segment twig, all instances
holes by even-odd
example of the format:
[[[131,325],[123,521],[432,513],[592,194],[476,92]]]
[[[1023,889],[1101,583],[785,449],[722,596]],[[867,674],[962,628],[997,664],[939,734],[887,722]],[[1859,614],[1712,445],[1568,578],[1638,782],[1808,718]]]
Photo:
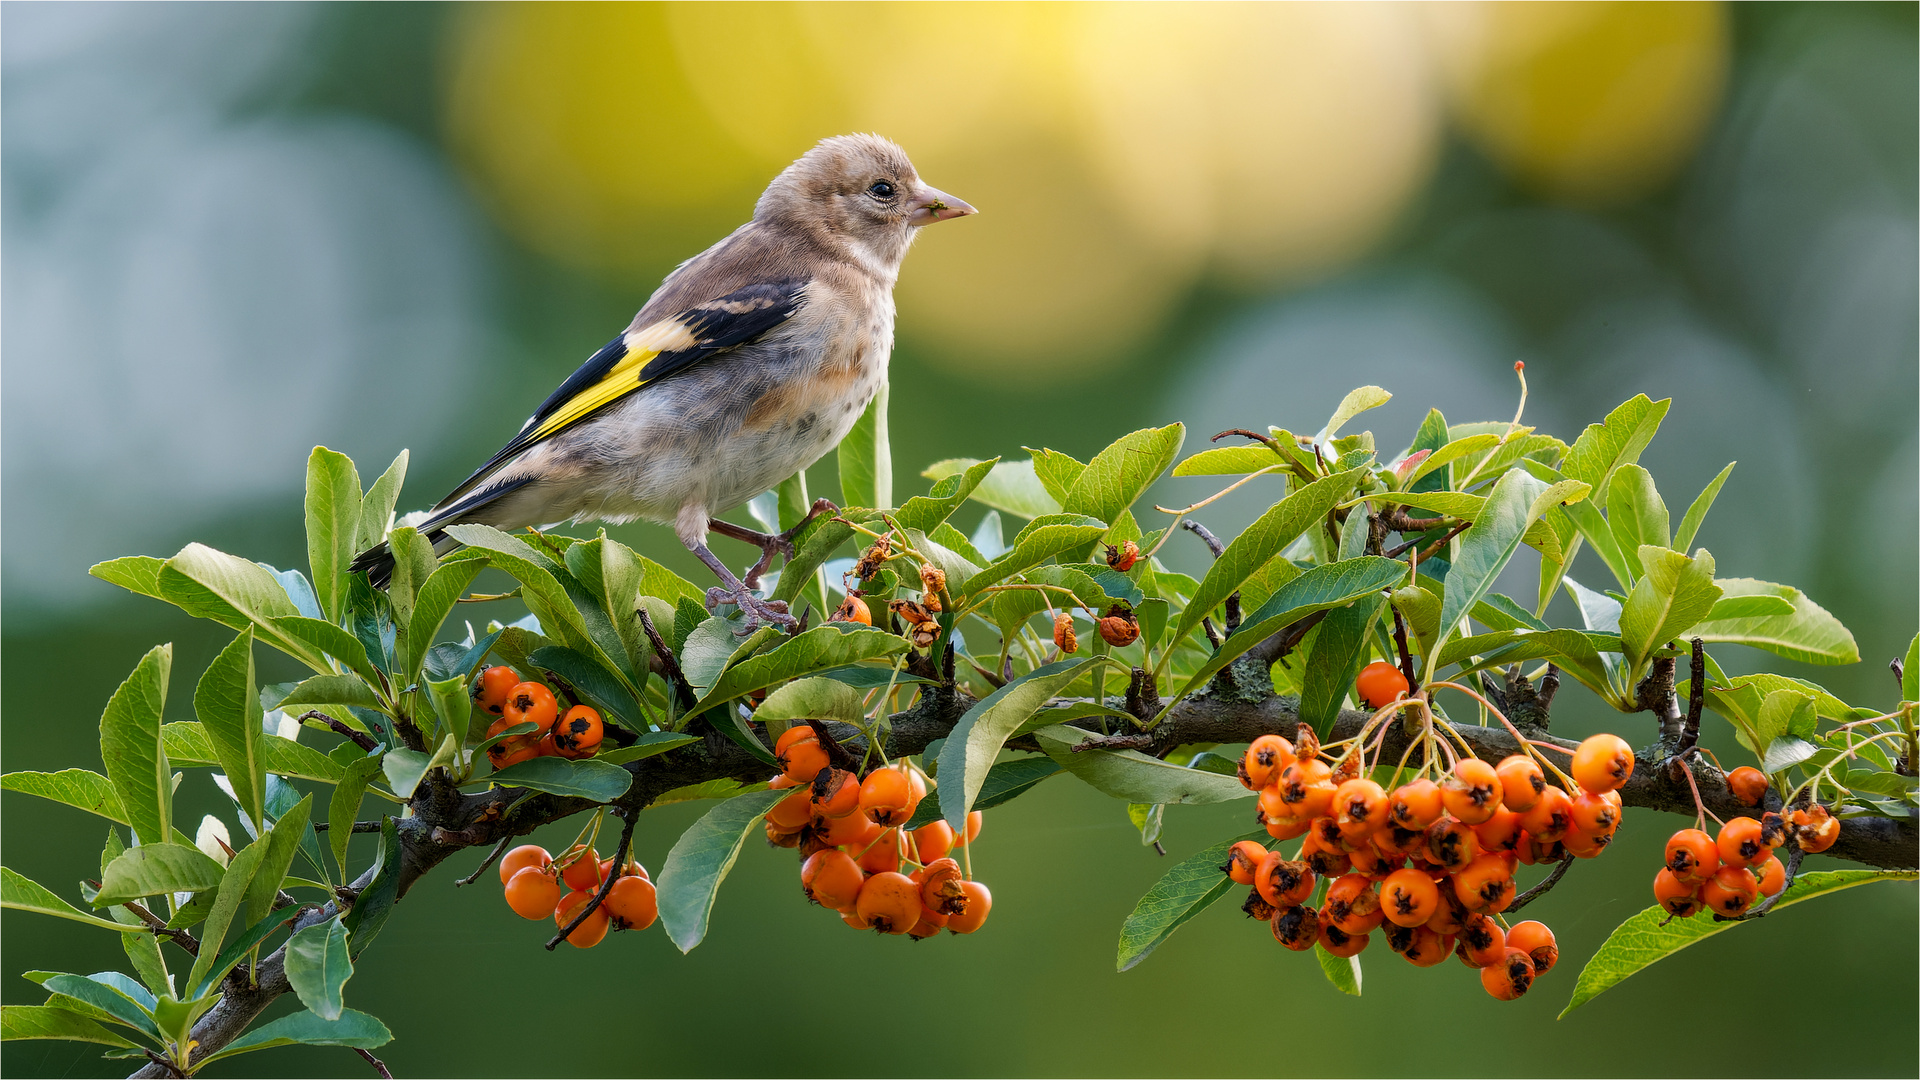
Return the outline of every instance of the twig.
[[[366,1049],[358,1048],[353,1048],[355,1053],[361,1057],[375,1070],[378,1075],[386,1080],[392,1080],[392,1074],[383,1062]]]
[[[1780,890],[1748,911],[1732,917],[1715,914],[1715,921],[1743,921],[1764,917],[1787,892],[1795,880],[1805,853],[1796,843],[1789,855],[1785,867],[1785,875]]]
[[[858,771],[859,759],[849,752],[830,730],[825,721],[811,719],[804,722],[813,729],[822,748],[826,753],[833,768],[848,771]]]
[[[1323,609],[1312,613],[1283,628],[1248,651],[1247,655],[1257,659],[1267,666],[1282,659],[1297,648],[1308,632],[1326,617],[1327,610]]]
[[[1429,560],[1449,541],[1472,525],[1471,521],[1459,521],[1448,532],[1423,549],[1420,554],[1419,561],[1424,562]],[[1420,543],[1420,535],[1411,538],[1381,553],[1386,557],[1395,559]],[[1446,519],[1432,519],[1435,528]]]
[[[1407,627],[1404,619],[1397,606],[1390,604],[1394,618],[1394,638],[1396,643],[1401,671],[1407,682],[1409,694],[1420,687],[1416,679],[1408,642]]]
[[[1518,895],[1509,904],[1503,913],[1508,914],[1515,913],[1552,889],[1562,878],[1575,859],[1573,854],[1567,853],[1560,861],[1549,875],[1531,888]]]
[[[155,1065],[163,1070],[163,1075],[170,1077],[183,1078],[187,1075],[180,1071],[171,1060],[149,1049],[142,1048],[142,1053]]]
[[[197,957],[199,952],[199,942],[191,932],[183,929],[169,929],[164,921],[138,902],[128,901],[122,905],[139,918],[155,935],[168,937],[190,955]]]
[[[1445,515],[1429,518],[1412,518],[1407,516],[1404,506],[1396,506],[1380,516],[1388,529],[1402,534],[1426,532],[1444,525],[1448,519]]]
[[[381,831],[381,825],[377,822],[357,822],[352,823],[350,832],[358,834],[363,833],[377,833]],[[326,822],[314,822],[313,827],[316,832],[325,832],[330,830],[330,824]]]
[[[636,612],[643,629],[661,663],[663,672],[681,700],[683,708],[691,708],[697,700],[686,677],[673,654],[657,630],[645,608],[641,607]]]
[[[371,753],[377,745],[373,739],[365,733],[356,730],[335,718],[317,710],[310,710],[297,718],[297,723],[303,723],[308,720],[319,720],[337,733],[347,738],[365,752]]]
[[[470,885],[480,878],[507,850],[516,837],[511,834],[501,839],[472,874],[455,882],[456,887]]]
[[[1697,744],[1704,702],[1706,678],[1704,640],[1697,637],[1691,640],[1689,703],[1684,726],[1681,733],[1679,749],[1683,753]]]
[[[1196,520],[1189,518],[1183,518],[1178,526],[1192,532],[1204,542],[1215,559],[1221,557],[1224,552],[1224,546],[1217,536]]]
[[[628,858],[632,838],[639,814],[628,812],[613,862],[612,872],[606,875],[593,898],[578,912],[574,918],[546,943],[545,948],[551,952],[601,906],[616,881],[621,875]]]

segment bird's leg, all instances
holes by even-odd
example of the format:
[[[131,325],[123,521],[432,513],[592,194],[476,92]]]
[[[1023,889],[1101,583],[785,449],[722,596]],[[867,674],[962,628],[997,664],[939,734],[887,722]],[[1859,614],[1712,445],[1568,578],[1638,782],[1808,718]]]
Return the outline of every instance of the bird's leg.
[[[771,623],[790,633],[797,629],[798,621],[788,611],[788,605],[783,601],[760,600],[750,587],[738,578],[703,544],[688,544],[689,549],[719,577],[725,588],[708,589],[706,607],[711,613],[722,603],[735,603],[747,617],[747,632],[751,632],[763,623]]]
[[[749,588],[758,588],[760,576],[769,569],[776,553],[789,560],[793,554],[793,540],[803,528],[821,514],[837,512],[837,507],[828,499],[822,498],[815,501],[806,516],[792,527],[778,534],[763,533],[717,519],[708,519],[708,529],[724,536],[760,547],[762,551],[761,557],[745,574],[743,581]]]

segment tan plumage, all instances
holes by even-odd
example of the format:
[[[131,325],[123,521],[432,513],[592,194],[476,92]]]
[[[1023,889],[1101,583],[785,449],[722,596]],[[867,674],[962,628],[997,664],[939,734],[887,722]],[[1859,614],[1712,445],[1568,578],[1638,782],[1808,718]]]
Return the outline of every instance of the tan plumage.
[[[708,600],[738,603],[751,618],[794,623],[783,607],[753,597],[754,573],[741,582],[704,546],[709,526],[772,551],[782,542],[712,520],[816,461],[844,437],[885,379],[895,323],[892,290],[902,260],[920,226],[973,213],[972,207],[923,184],[900,147],[875,135],[827,138],[775,178],[757,203],[752,221],[671,272],[624,332],[588,359],[535,413],[512,441],[430,511],[416,527],[443,551],[458,545],[443,531],[449,525],[479,521],[502,529],[592,519],[619,523],[642,518],[672,524],[683,543],[714,570],[724,584]],[[392,557],[384,543],[355,560],[380,585],[391,571]]]

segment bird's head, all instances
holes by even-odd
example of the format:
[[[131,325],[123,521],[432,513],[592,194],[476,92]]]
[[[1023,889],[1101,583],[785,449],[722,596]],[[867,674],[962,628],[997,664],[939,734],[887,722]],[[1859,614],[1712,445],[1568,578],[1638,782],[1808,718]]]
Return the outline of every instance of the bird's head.
[[[896,143],[876,135],[856,134],[826,138],[777,176],[760,199],[755,215],[757,220],[778,220],[812,230],[822,230],[865,255],[895,269],[919,227],[977,213],[970,204],[923,183],[905,152]]]

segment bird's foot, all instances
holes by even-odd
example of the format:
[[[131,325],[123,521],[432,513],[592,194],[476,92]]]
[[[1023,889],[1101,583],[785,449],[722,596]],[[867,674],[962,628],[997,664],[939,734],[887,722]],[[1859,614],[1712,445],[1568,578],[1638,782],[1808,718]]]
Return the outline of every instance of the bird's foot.
[[[744,615],[743,627],[735,633],[740,636],[750,635],[764,625],[773,625],[790,634],[799,630],[799,620],[792,615],[786,602],[775,600],[763,600],[743,586],[736,591],[721,587],[711,587],[706,593],[706,607],[711,614],[719,614],[721,606],[732,605]]]
[[[760,533],[716,518],[709,520],[709,529],[731,538],[758,546],[762,553],[760,558],[746,573],[742,579],[749,588],[758,588],[760,576],[769,570],[776,555],[790,561],[794,553],[794,540],[805,527],[819,516],[837,512],[837,507],[829,500],[822,498],[813,503],[807,515],[788,530],[777,534]]]

